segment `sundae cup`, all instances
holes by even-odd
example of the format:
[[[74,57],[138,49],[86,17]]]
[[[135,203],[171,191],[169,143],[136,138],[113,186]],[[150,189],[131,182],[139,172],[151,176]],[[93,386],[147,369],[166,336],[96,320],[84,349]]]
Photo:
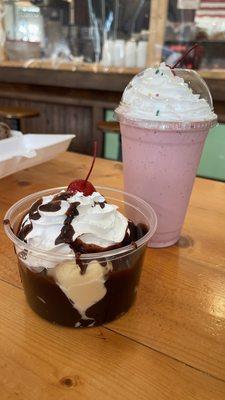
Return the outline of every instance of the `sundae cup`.
[[[139,196],[152,205],[157,215],[158,222],[157,229],[149,244],[153,247],[164,247],[169,246],[177,242],[180,236],[192,189],[202,151],[209,129],[217,124],[217,118],[213,111],[212,99],[208,87],[195,71],[178,69],[172,69],[163,63],[157,68],[149,68],[135,76],[126,88],[119,106],[116,110],[116,115],[120,123],[122,139],[123,165],[125,190]]]
[[[30,306],[37,314],[53,323],[74,327],[90,327],[100,325],[111,321],[127,312],[135,300],[146,246],[156,229],[156,216],[150,205],[133,195],[110,188],[98,187],[94,188],[90,181],[75,181],[67,188],[56,188],[35,193],[19,201],[10,208],[5,216],[4,223],[6,233],[13,242],[18,260],[19,270],[26,297]]]

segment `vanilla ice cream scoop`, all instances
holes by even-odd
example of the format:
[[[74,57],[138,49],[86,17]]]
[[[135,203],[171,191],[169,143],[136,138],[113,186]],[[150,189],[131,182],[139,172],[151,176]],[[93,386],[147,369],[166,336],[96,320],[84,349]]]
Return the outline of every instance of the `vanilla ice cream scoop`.
[[[112,271],[112,264],[108,262],[106,266],[103,267],[99,262],[93,260],[88,263],[85,274],[81,274],[79,266],[73,261],[65,262],[58,265],[49,273],[54,277],[56,282],[64,293],[72,303],[73,305],[80,314],[82,319],[89,319],[86,315],[86,310],[94,304],[101,300],[105,295],[107,291],[104,284],[109,271]]]

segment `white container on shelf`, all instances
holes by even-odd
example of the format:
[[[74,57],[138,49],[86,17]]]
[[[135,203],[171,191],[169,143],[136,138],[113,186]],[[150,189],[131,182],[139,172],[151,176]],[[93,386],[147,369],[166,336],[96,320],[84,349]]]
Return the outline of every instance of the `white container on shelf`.
[[[102,53],[102,57],[101,64],[102,65],[105,67],[109,67],[113,65],[114,47],[114,42],[115,41],[106,39],[104,42]]]
[[[125,63],[125,41],[121,39],[118,39],[114,41],[113,61],[113,65],[116,67],[124,67]]]
[[[136,43],[134,40],[130,40],[126,42],[125,51],[125,66],[128,67],[136,67],[137,59],[137,48]]]
[[[66,151],[72,139],[76,135],[40,134],[28,134],[24,135],[20,132],[12,131],[12,137],[0,141],[0,178],[4,177],[29,167],[40,164],[53,158],[61,152]]]
[[[148,43],[149,42],[142,40],[138,42],[137,49],[137,67],[141,68],[145,68],[146,67],[147,59],[147,47]]]

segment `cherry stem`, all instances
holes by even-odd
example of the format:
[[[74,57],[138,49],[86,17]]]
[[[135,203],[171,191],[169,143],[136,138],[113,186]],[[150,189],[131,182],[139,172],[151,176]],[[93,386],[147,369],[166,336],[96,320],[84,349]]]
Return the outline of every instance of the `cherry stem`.
[[[190,52],[199,46],[199,44],[195,43],[192,47],[187,50],[186,51],[176,62],[171,68],[172,69],[176,68],[177,66],[178,65],[183,61]]]
[[[93,154],[93,158],[91,166],[87,176],[85,180],[85,184],[87,182],[90,176],[94,166],[96,158],[97,152],[97,141],[94,141],[94,147]]]

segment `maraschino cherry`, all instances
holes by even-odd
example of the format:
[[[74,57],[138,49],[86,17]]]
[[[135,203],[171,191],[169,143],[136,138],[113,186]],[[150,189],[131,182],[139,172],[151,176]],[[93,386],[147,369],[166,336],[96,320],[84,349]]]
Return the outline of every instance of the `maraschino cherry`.
[[[94,142],[94,147],[93,158],[91,166],[87,176],[85,180],[79,179],[72,181],[69,185],[67,189],[67,191],[73,194],[78,193],[76,192],[81,192],[85,195],[83,196],[89,196],[94,192],[96,191],[94,187],[91,182],[87,181],[90,176],[93,169],[96,157],[97,151],[97,141]]]

